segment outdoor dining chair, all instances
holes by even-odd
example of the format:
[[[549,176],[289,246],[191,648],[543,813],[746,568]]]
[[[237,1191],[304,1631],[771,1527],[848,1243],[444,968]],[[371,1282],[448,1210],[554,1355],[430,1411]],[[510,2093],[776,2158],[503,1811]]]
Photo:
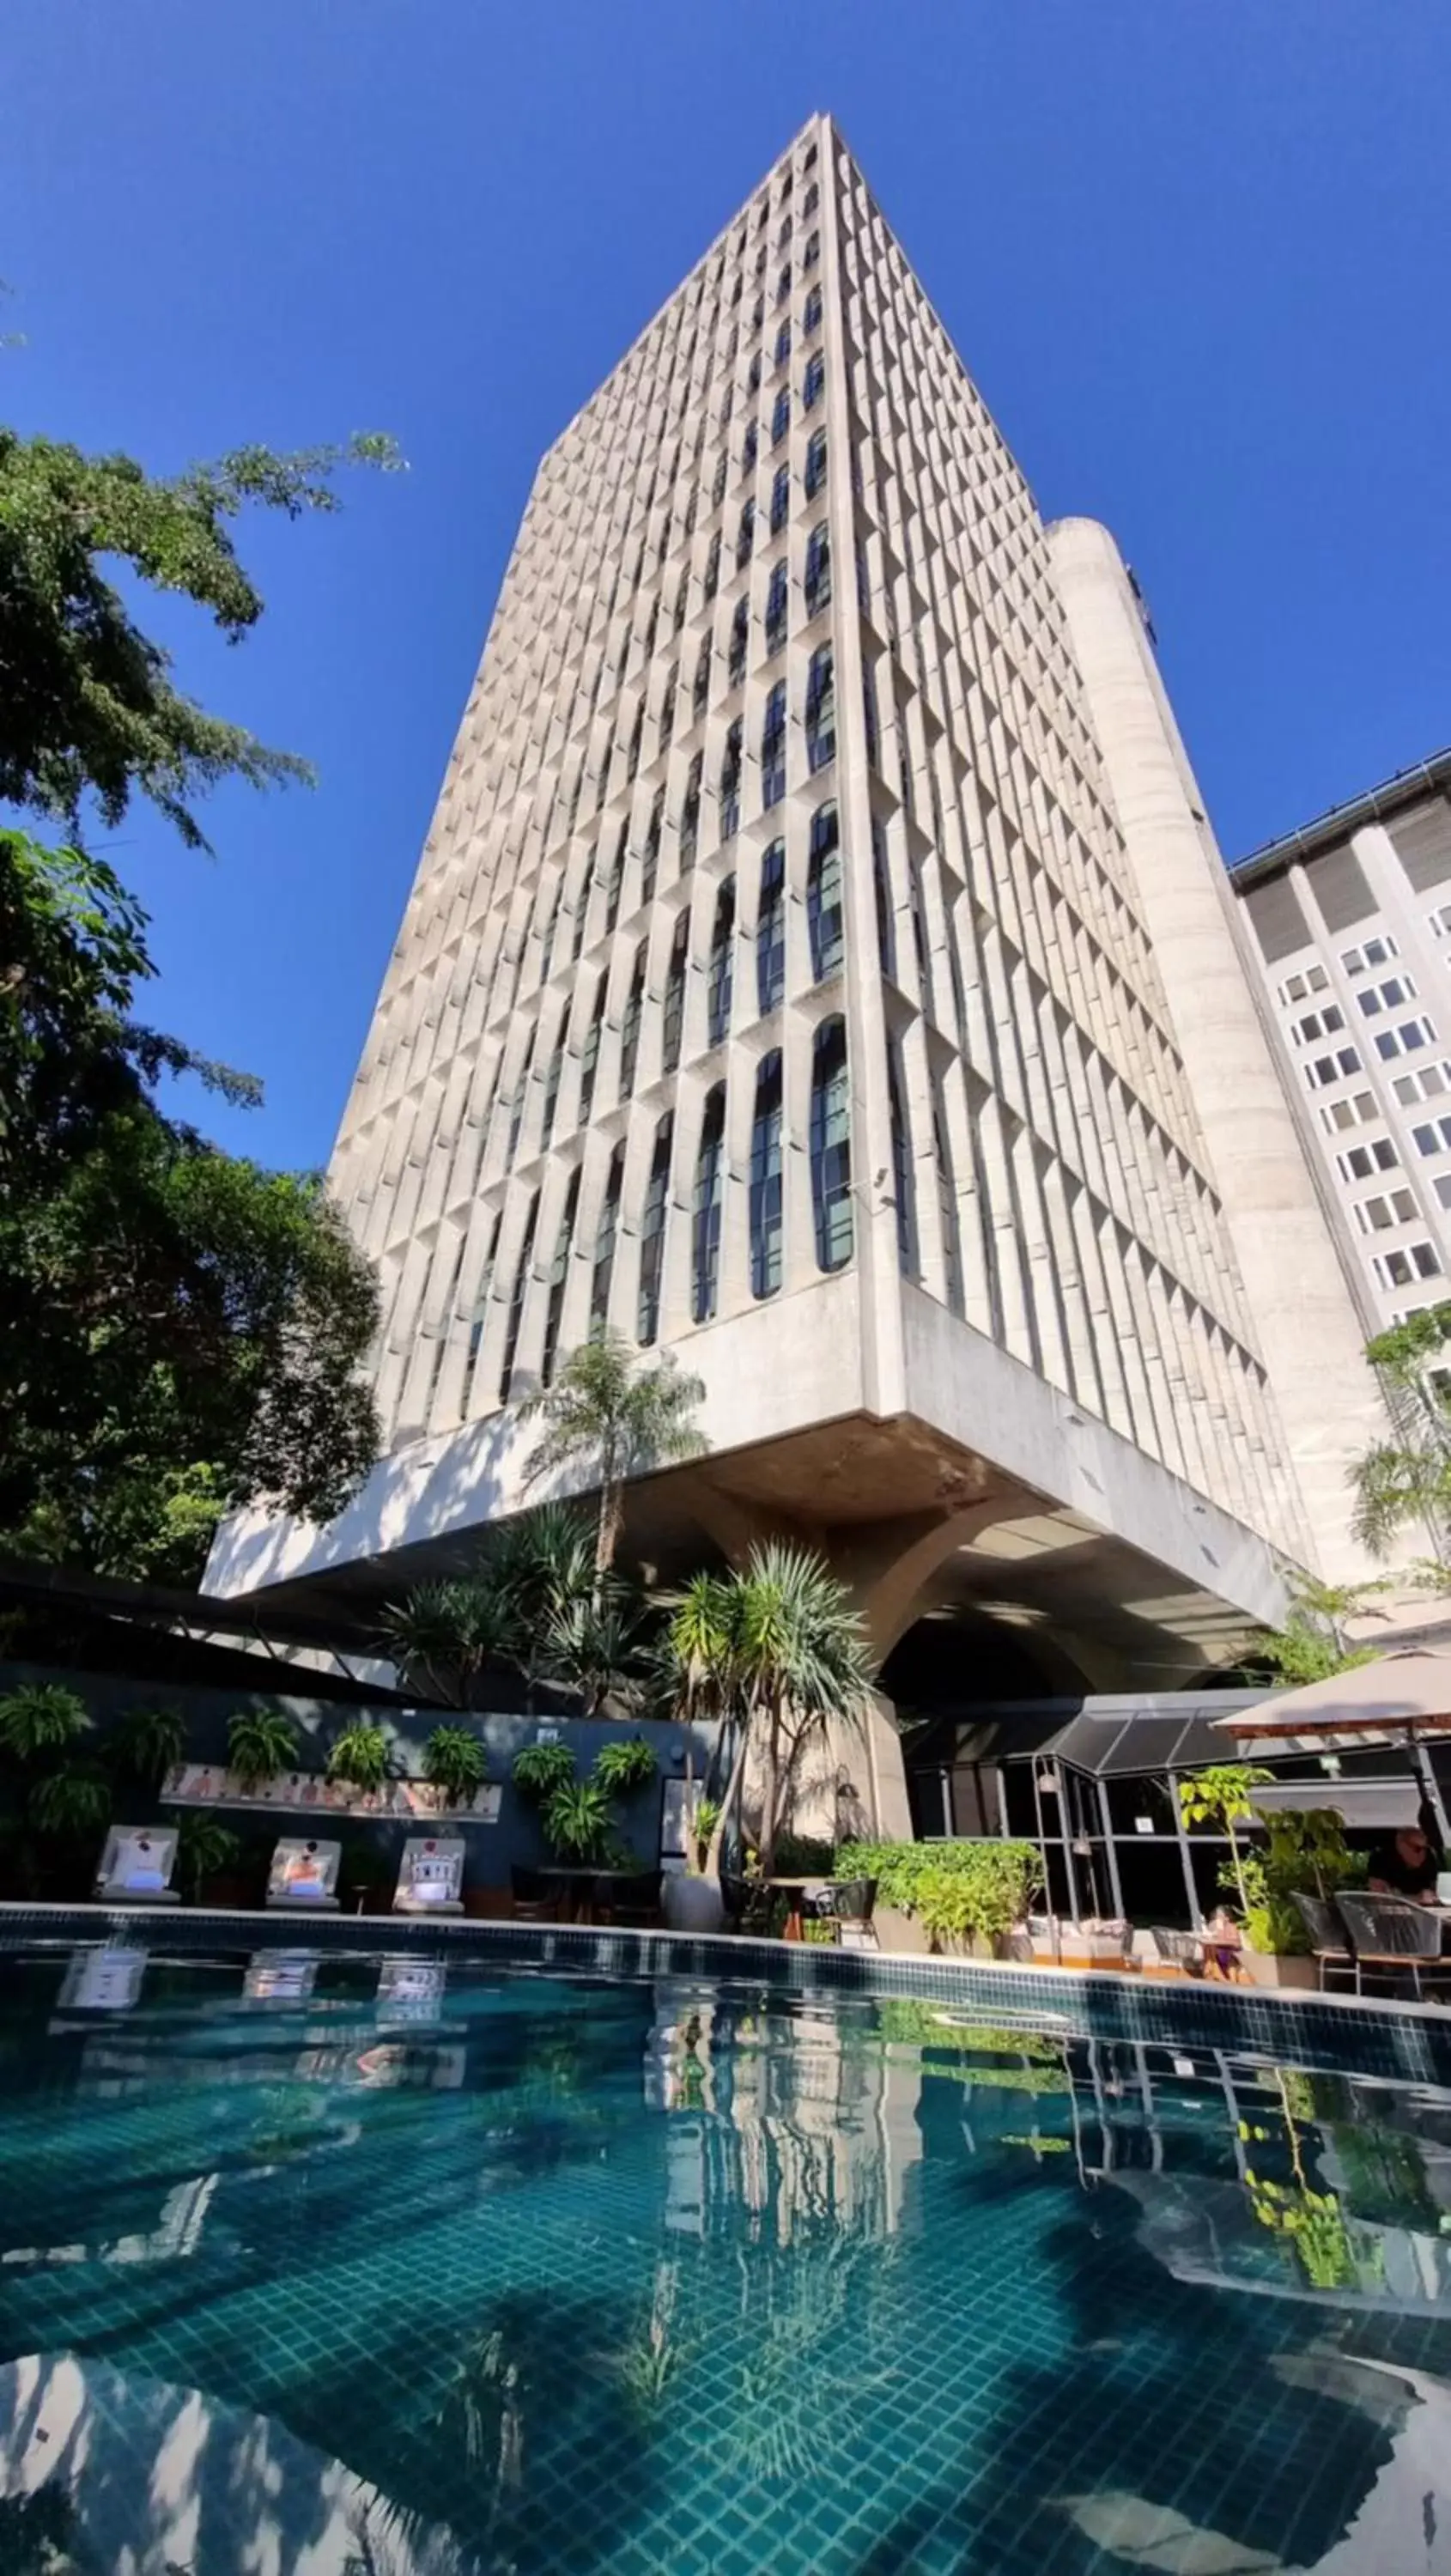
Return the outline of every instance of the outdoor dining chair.
[[[1441,1919],[1435,1911],[1414,1901],[1397,1897],[1343,1892],[1336,1897],[1336,1908],[1346,1928],[1353,1960],[1357,1995],[1362,1992],[1365,1973],[1409,1978],[1417,2001],[1422,1995],[1424,1978],[1437,1983],[1451,1978],[1451,1960],[1441,1960]]]
[[[1325,1990],[1329,1972],[1334,1969],[1356,1980],[1356,1960],[1346,1932],[1334,1905],[1317,1896],[1296,1892],[1292,1900],[1309,1935],[1311,1951],[1316,1963],[1318,1985]]]

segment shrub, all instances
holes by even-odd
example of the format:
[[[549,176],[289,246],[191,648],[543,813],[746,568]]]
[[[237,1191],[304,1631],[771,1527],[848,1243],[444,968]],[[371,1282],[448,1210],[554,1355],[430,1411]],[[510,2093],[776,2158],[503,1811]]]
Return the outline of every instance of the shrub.
[[[836,1877],[876,1879],[879,1902],[916,1917],[936,1944],[944,1939],[996,1941],[1022,1919],[1042,1882],[1042,1860],[1034,1845],[1004,1839],[942,1843],[851,1843],[836,1850]]]
[[[563,1781],[549,1797],[543,1811],[543,1828],[551,1849],[567,1859],[604,1864],[614,1847],[612,1807],[608,1790],[598,1780]]]
[[[611,1795],[628,1794],[646,1785],[657,1777],[658,1767],[654,1751],[641,1737],[635,1736],[625,1740],[608,1743],[601,1750],[593,1766],[592,1778]]]
[[[476,1735],[463,1727],[438,1727],[431,1733],[424,1747],[424,1776],[431,1783],[441,1788],[452,1803],[463,1803],[471,1798],[487,1778],[487,1759],[484,1745]]]

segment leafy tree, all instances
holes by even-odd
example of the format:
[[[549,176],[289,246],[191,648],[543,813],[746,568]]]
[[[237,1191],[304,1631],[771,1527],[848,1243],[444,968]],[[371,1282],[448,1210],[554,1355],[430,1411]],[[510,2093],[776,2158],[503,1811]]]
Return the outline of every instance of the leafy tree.
[[[85,799],[94,796],[105,826],[116,827],[137,792],[152,799],[191,846],[207,846],[192,809],[195,798],[232,777],[260,786],[309,778],[305,762],[262,745],[244,729],[211,715],[175,688],[168,653],[144,632],[104,567],[115,564],[136,584],[185,597],[207,612],[228,641],[239,641],[261,617],[264,601],[238,559],[229,524],[250,505],[292,516],[338,508],[333,477],[348,462],[396,466],[393,443],[375,435],[285,456],[255,445],[169,478],[154,478],[128,456],[89,457],[73,446],[0,428],[0,802],[45,813],[77,832]]]
[[[514,1633],[513,1607],[503,1587],[485,1571],[462,1577],[436,1580],[415,1587],[402,1601],[387,1605],[381,1615],[379,1643],[412,1688],[424,1684],[427,1695],[456,1710],[468,1707],[473,1683],[489,1659],[506,1654]]]
[[[159,1108],[154,1089],[161,1072],[189,1067],[236,1095],[247,1086],[134,1022],[134,986],[150,974],[142,916],[106,867],[75,850],[49,854],[22,834],[0,833],[0,927],[7,963],[0,981],[0,1535],[19,1551],[82,1560],[111,1575],[193,1577],[221,1510],[252,1500],[323,1519],[340,1510],[377,1453],[375,1408],[357,1373],[377,1325],[375,1277],[314,1178],[273,1173],[220,1151]]]
[[[1247,1855],[1242,1848],[1235,1830],[1237,1824],[1249,1820],[1254,1812],[1249,1792],[1274,1776],[1256,1765],[1232,1763],[1205,1767],[1179,1783],[1180,1806],[1185,1824],[1207,1823],[1217,1825],[1229,1841],[1231,1870],[1243,1917],[1247,1916],[1253,1899],[1246,1874]]]
[[[1451,1411],[1435,1360],[1451,1340],[1451,1303],[1442,1303],[1371,1339],[1365,1354],[1379,1374],[1396,1436],[1371,1445],[1351,1470],[1357,1498],[1353,1522],[1354,1534],[1377,1556],[1384,1557],[1404,1530],[1420,1527],[1427,1534],[1440,1586],[1451,1581],[1447,1561],[1451,1522]]]
[[[1375,1597],[1390,1588],[1383,1580],[1333,1586],[1299,1571],[1289,1578],[1291,1606],[1284,1627],[1259,1639],[1246,1659],[1246,1671],[1264,1671],[1267,1676],[1296,1688],[1354,1668],[1375,1658],[1373,1647],[1352,1648],[1346,1636],[1346,1621],[1368,1613]]]
[[[562,1364],[552,1386],[527,1409],[543,1417],[545,1428],[525,1470],[529,1483],[564,1468],[586,1472],[599,1492],[595,1562],[600,1573],[612,1566],[622,1528],[625,1481],[661,1465],[700,1455],[706,1444],[691,1418],[705,1395],[701,1380],[681,1372],[670,1354],[643,1368],[621,1333],[605,1332],[575,1349]]]

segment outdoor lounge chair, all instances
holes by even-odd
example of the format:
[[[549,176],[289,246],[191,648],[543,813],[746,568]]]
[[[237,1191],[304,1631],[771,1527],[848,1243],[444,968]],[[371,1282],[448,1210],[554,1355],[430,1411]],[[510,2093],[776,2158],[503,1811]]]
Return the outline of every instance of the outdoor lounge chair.
[[[461,1838],[410,1837],[405,1843],[396,1891],[393,1898],[393,1910],[406,1914],[458,1915],[463,1912],[461,1890],[466,1846]]]
[[[339,1841],[282,1837],[275,1847],[266,1892],[266,1906],[311,1911],[338,1910],[336,1887],[341,1851]]]
[[[1451,1960],[1441,1961],[1441,1917],[1433,1910],[1407,1898],[1343,1892],[1336,1897],[1336,1909],[1346,1927],[1354,1966],[1356,1994],[1362,1993],[1364,1974],[1409,1978],[1417,2001],[1421,1997],[1423,1976],[1451,1980]]]
[[[115,1826],[108,1833],[97,1875],[96,1892],[99,1899],[171,1906],[180,1902],[178,1893],[170,1884],[179,1839],[176,1828]]]
[[[1296,1892],[1291,1899],[1305,1926],[1316,1965],[1318,1985],[1325,1989],[1328,1972],[1333,1968],[1355,1979],[1356,1964],[1346,1931],[1335,1906],[1322,1898]]]

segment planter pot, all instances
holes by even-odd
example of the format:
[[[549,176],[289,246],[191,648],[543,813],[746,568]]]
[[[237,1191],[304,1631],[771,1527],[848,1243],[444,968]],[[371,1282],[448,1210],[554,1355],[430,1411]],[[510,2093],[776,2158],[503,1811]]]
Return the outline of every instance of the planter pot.
[[[1260,1987],[1314,1992],[1318,1990],[1319,1980],[1316,1961],[1310,1956],[1259,1953],[1245,1946],[1241,1951],[1241,1965],[1250,1982]]]
[[[929,1937],[916,1918],[896,1908],[879,1902],[874,1911],[872,1919],[881,1951],[923,1955],[930,1953]]]
[[[720,1933],[726,1928],[726,1915],[720,1880],[717,1876],[699,1876],[670,1872],[663,1877],[661,1885],[661,1912],[666,1927],[670,1930],[700,1934]]]

